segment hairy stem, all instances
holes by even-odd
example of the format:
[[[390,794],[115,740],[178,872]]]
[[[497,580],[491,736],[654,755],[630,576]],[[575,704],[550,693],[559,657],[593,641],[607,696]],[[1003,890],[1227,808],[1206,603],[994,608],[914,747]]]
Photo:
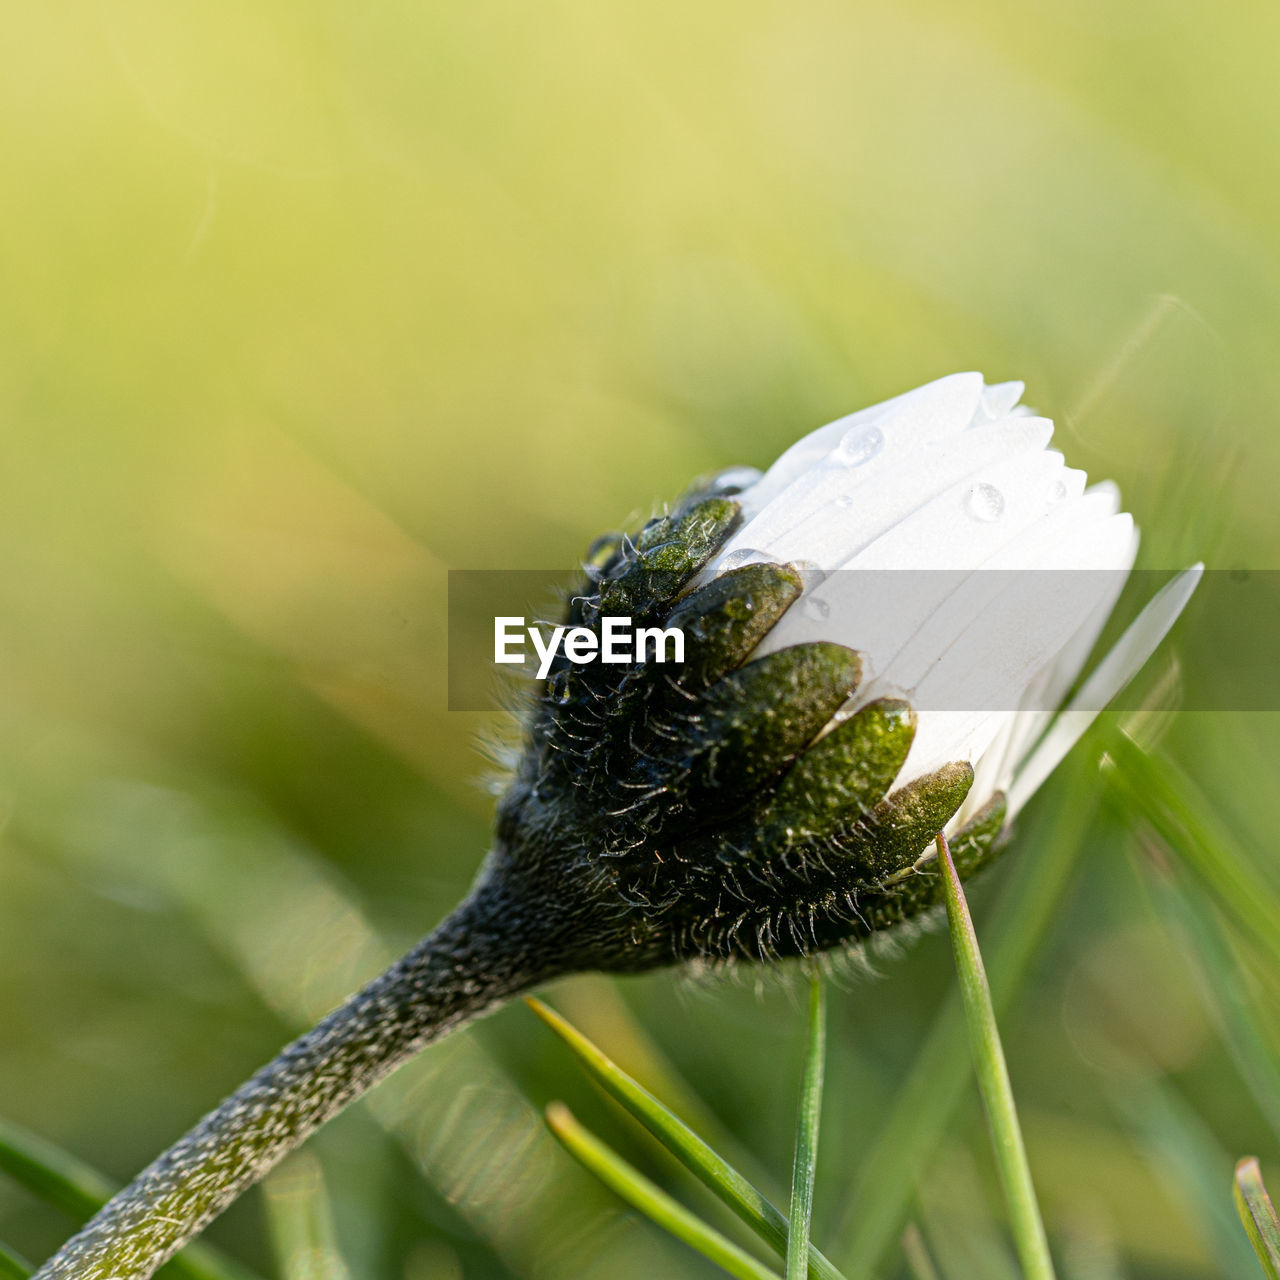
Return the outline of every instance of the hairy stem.
[[[331,1117],[428,1044],[553,974],[545,955],[512,920],[501,881],[490,877],[418,946],[282,1052],[138,1176],[36,1273],[40,1280],[137,1280],[147,1277],[283,1157]]]

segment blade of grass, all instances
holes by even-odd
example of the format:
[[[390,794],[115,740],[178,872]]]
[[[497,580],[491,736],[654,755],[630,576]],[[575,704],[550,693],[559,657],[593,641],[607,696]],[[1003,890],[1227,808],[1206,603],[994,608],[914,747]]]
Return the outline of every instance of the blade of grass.
[[[970,1071],[960,997],[956,991],[941,1010],[904,1084],[897,1090],[887,1119],[869,1146],[836,1238],[848,1241],[843,1269],[855,1280],[863,1280],[875,1270],[894,1241],[909,1210],[920,1169],[940,1141],[949,1119],[962,1099]],[[1009,881],[998,903],[992,927],[992,998],[998,1014],[1010,1005],[1026,978],[1035,950],[1054,920],[1054,911],[1072,876],[1096,809],[1097,792],[1095,768],[1083,751],[1074,767],[1064,766],[1058,786],[1036,810],[1024,850],[1009,866]]]
[[[789,1229],[786,1217],[752,1184],[716,1153],[702,1138],[617,1065],[563,1017],[535,998],[526,998],[527,1006],[567,1045],[597,1084],[660,1142],[671,1154],[780,1256],[785,1256]],[[809,1255],[809,1275],[816,1280],[844,1280],[837,1268],[811,1244]]]
[[[739,1280],[783,1280],[777,1273],[755,1259],[678,1203],[582,1126],[562,1104],[551,1104],[546,1111],[546,1121],[552,1133],[575,1159],[641,1213]]]
[[[1223,1193],[1233,1162],[1209,1125],[1169,1082],[1152,1073],[1123,1086],[1111,1086],[1107,1091],[1113,1106],[1125,1122],[1148,1165],[1172,1201],[1182,1207],[1182,1216],[1224,1275],[1243,1276],[1253,1270],[1252,1254],[1241,1237],[1234,1214]]]
[[[1156,908],[1162,917],[1172,921],[1188,944],[1181,949],[1200,990],[1205,1008],[1217,1024],[1220,1036],[1240,1075],[1275,1134],[1280,1140],[1280,1070],[1257,1020],[1257,1010],[1239,963],[1223,933],[1222,921],[1215,906],[1176,867],[1158,862],[1156,855],[1142,859],[1141,867],[1154,890]]]
[[[80,1160],[45,1140],[8,1121],[0,1119],[0,1172],[6,1173],[40,1200],[64,1213],[79,1225],[88,1222],[117,1189],[110,1180]],[[256,1280],[251,1272],[206,1245],[191,1245],[167,1264],[160,1275],[189,1280]]]
[[[0,1243],[0,1280],[24,1280],[32,1274],[34,1268],[19,1255],[4,1245]]]
[[[940,833],[936,839],[939,869],[943,877],[948,921],[964,1004],[977,1078],[987,1116],[999,1174],[1010,1216],[1011,1229],[1024,1272],[1029,1280],[1054,1280],[1054,1270],[1030,1171],[986,974],[965,896],[945,836]]]
[[[350,1272],[339,1251],[331,1208],[319,1162],[311,1155],[302,1152],[269,1178],[264,1187],[268,1218],[282,1280],[350,1280]]]
[[[825,1061],[826,1024],[825,989],[817,972],[810,976],[808,1044],[798,1110],[790,1208],[790,1220],[786,1254],[786,1280],[804,1280],[808,1273],[808,1243],[810,1234]]]
[[[82,1162],[61,1151],[45,1140],[5,1120],[0,1120],[0,1169],[42,1201],[79,1222],[89,1219],[112,1193],[110,1181]]]
[[[1147,753],[1122,731],[1116,731],[1107,738],[1108,761],[1102,773],[1116,791],[1157,831],[1220,904],[1240,924],[1273,964],[1280,966],[1280,901],[1275,887],[1255,871],[1252,859],[1219,819],[1212,806],[1190,779],[1168,760]]]
[[[1269,1280],[1280,1280],[1280,1220],[1262,1179],[1259,1164],[1256,1158],[1248,1157],[1239,1161],[1235,1170],[1233,1189],[1235,1204],[1251,1244]]]
[[[904,1230],[901,1243],[907,1266],[913,1280],[939,1280],[939,1275],[930,1255],[922,1233],[915,1222],[910,1222]]]
[[[583,974],[557,987],[557,1009],[589,1040],[610,1045],[611,1056],[634,1076],[648,1081],[650,1092],[663,1099],[668,1109],[677,1113],[747,1179],[762,1187],[776,1173],[706,1102],[685,1078],[621,994],[624,989],[603,974]]]

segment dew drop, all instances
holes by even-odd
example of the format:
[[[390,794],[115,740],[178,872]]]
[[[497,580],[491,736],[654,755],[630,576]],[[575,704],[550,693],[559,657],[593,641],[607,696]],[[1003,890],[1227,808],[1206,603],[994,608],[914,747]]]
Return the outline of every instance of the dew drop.
[[[846,511],[852,508],[855,504],[855,500],[853,496],[846,493],[842,493],[832,500],[832,505],[839,510]]]
[[[739,568],[751,563],[766,562],[768,558],[763,551],[751,548],[741,548],[729,552],[725,555],[720,565],[721,570],[730,570]]]
[[[988,483],[980,483],[971,487],[965,501],[966,510],[973,519],[983,522],[993,522],[1001,518],[1005,508],[1005,500],[1001,491]]]
[[[851,428],[842,438],[833,456],[835,461],[842,466],[855,467],[864,465],[880,453],[884,445],[884,437],[881,431],[875,427]]]
[[[1068,490],[1065,482],[1061,480],[1057,480],[1050,487],[1048,493],[1048,500],[1051,505],[1055,505],[1060,503],[1065,500],[1068,495]]]
[[[568,670],[562,670],[553,674],[549,679],[547,685],[549,695],[552,701],[559,705],[564,705],[572,699],[573,693],[571,675]]]
[[[828,619],[830,612],[830,606],[827,601],[816,596],[811,595],[805,597],[801,606],[801,610],[804,616],[815,621],[822,621]]]

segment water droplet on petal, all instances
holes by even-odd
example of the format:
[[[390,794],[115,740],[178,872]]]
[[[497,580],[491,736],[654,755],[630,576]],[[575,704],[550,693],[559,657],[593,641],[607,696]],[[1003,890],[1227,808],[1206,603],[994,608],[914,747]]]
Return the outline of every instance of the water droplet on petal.
[[[840,465],[848,467],[856,467],[864,465],[880,453],[884,445],[884,436],[876,426],[875,427],[851,428],[842,438],[833,455],[834,460]]]
[[[832,500],[832,505],[836,508],[842,511],[846,511],[852,508],[855,504],[855,500],[852,494],[841,494]]]
[[[971,487],[965,501],[965,509],[972,518],[981,522],[994,522],[1002,517],[1005,507],[1005,498],[998,488],[986,483],[980,483]]]
[[[830,606],[827,601],[816,596],[811,595],[805,597],[801,605],[801,610],[805,617],[818,621],[828,619],[830,612]]]
[[[719,566],[721,570],[727,570],[736,569],[748,564],[766,562],[770,559],[764,552],[751,548],[741,548],[729,552],[725,555]]]
[[[1065,500],[1068,495],[1068,489],[1064,481],[1056,480],[1050,487],[1048,493],[1048,500],[1051,505],[1055,505]]]

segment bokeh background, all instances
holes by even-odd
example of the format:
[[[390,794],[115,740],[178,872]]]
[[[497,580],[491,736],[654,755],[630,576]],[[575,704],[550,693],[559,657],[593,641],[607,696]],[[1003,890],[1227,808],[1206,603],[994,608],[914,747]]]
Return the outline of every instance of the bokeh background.
[[[959,368],[1024,379],[1073,464],[1116,478],[1145,531],[1143,565],[1276,566],[1280,419],[1280,10],[1259,2],[1049,0],[673,3],[297,4],[266,0],[68,0],[6,9],[0,32],[0,1113],[125,1179],[308,1022],[436,921],[464,890],[486,845],[492,800],[476,745],[490,718],[445,710],[446,570],[570,566],[591,538],[723,464],[764,464],[797,435],[841,413]],[[1277,979],[1226,927],[1219,940],[1245,967],[1215,971],[1187,940],[1197,906],[1173,862],[1100,794],[1096,752],[1084,751],[1035,802],[1013,853],[971,895],[988,950],[1029,917],[1012,895],[1042,893],[1031,941],[1011,962],[1005,1041],[1055,1248],[1069,1280],[1244,1277],[1253,1265],[1227,1197],[1231,1159],[1255,1151],[1274,1175],[1279,1101],[1242,1070],[1222,1013],[1228,976],[1269,1032]],[[544,1136],[538,1108],[560,1097],[653,1176],[705,1208],[663,1159],[608,1109],[528,1011],[515,1006],[425,1055],[218,1222],[209,1237],[266,1275],[426,1279],[711,1276],[709,1266],[625,1211]],[[908,1217],[921,1225],[946,1280],[1015,1275],[976,1095],[967,1083],[939,1127],[904,1122],[900,1102],[954,981],[945,937],[932,934],[836,993],[815,1237],[837,1258],[886,1278],[906,1275],[897,1236]],[[563,982],[550,999],[784,1199],[803,1018],[787,979],[707,985],[664,976]],[[1276,716],[1200,712],[1157,727],[1265,884],[1276,885]],[[38,1260],[70,1233],[69,1220],[0,1182],[0,1238]],[[288,1222],[296,1203],[326,1204],[345,1263],[290,1255]],[[964,1079],[963,1046],[938,1054],[939,1079]],[[1177,670],[1165,659],[1152,698],[1176,701]]]

